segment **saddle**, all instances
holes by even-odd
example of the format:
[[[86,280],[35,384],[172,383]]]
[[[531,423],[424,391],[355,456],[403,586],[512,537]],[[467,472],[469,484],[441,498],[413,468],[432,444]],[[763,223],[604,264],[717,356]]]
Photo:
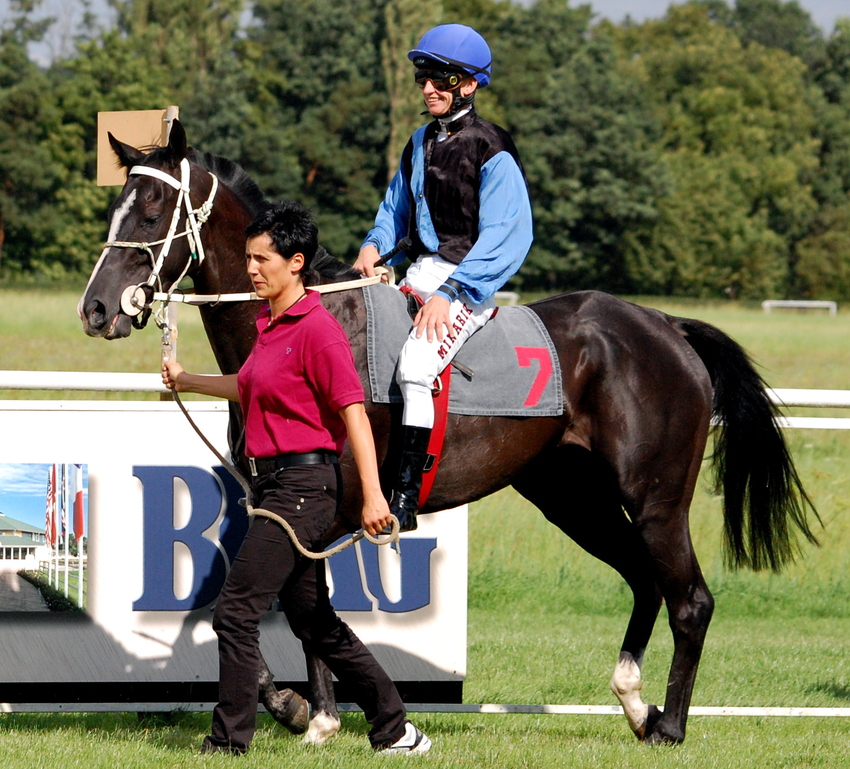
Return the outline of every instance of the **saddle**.
[[[449,385],[448,413],[472,416],[501,416],[524,417],[559,416],[563,413],[562,378],[555,347],[543,323],[533,311],[524,306],[500,307],[494,317],[466,341],[455,359],[457,363],[441,375],[443,388]],[[368,372],[372,399],[375,403],[403,403],[403,398],[395,379],[399,355],[411,327],[407,295],[382,283],[363,288],[367,317]]]
[[[423,475],[420,506],[424,505],[433,484],[446,433],[448,415],[532,417],[559,416],[563,413],[563,397],[561,371],[553,342],[538,316],[525,306],[501,307],[490,321],[467,340],[449,367],[440,375],[434,389],[435,423],[427,450],[434,458]],[[395,378],[399,355],[420,305],[414,294],[379,284],[363,288],[367,314],[367,354],[372,401],[376,403],[403,403],[403,397]]]

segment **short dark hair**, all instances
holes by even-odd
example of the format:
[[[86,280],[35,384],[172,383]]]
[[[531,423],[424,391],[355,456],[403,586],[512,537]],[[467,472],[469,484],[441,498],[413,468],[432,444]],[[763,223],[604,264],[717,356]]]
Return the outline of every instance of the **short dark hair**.
[[[246,237],[250,239],[267,233],[270,237],[275,251],[288,260],[296,253],[303,253],[305,262],[302,274],[305,276],[311,272],[311,264],[318,248],[318,229],[311,212],[305,207],[293,201],[288,201],[271,205],[258,214],[245,230]]]

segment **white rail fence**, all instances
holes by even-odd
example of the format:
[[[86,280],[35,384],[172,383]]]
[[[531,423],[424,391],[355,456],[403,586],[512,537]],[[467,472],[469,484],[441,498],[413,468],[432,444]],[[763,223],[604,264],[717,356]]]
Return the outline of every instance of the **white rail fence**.
[[[795,309],[805,310],[814,309],[826,309],[832,317],[837,315],[837,302],[829,300],[766,300],[762,302],[763,311],[767,314],[770,314],[774,308]]]
[[[159,374],[149,373],[46,371],[22,371],[0,370],[0,390],[54,390],[104,392],[109,391],[132,392],[152,392],[165,393],[169,392],[163,385]]]
[[[0,390],[27,390],[104,392],[109,391],[166,393],[170,392],[162,385],[160,374],[150,373],[91,372],[55,371],[22,371],[0,370]],[[835,408],[850,408],[850,390],[782,389],[767,389],[773,403],[787,407]],[[781,417],[782,427],[817,429],[850,429],[850,418],[818,417]]]

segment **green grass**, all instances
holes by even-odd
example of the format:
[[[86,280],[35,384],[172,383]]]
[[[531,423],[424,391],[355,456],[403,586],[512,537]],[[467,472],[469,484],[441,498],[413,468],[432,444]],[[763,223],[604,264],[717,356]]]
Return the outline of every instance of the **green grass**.
[[[765,316],[760,309],[738,303],[699,303],[639,297],[636,302],[673,314],[705,320],[729,333],[750,352],[770,385],[776,387],[841,389],[847,386],[847,370],[843,352],[850,347],[850,324],[844,311],[834,318],[817,312],[776,311]],[[144,331],[134,330],[129,338],[112,342],[85,337],[75,309],[82,291],[48,291],[0,288],[0,365],[4,369],[150,372],[159,370],[159,333],[152,321]],[[216,370],[197,308],[179,307],[179,356],[190,369],[210,373]],[[805,366],[800,363],[800,354],[805,354]]]
[[[750,769],[754,767],[845,768],[850,750],[850,731],[837,719],[806,720],[693,718],[687,743],[675,748],[645,748],[624,733],[616,718],[588,716],[501,716],[421,714],[415,720],[438,741],[429,755],[413,758],[385,758],[372,755],[367,744],[361,715],[343,715],[343,732],[322,748],[305,748],[296,738],[285,736],[264,716],[252,750],[245,757],[199,756],[195,750],[206,731],[208,716],[188,714],[174,726],[144,725],[133,715],[67,715],[5,716],[0,723],[0,754],[9,769],[68,767],[140,769],[175,767],[215,767],[317,769],[366,769],[397,761],[424,767],[470,769],[481,767],[529,769],[581,769],[687,767],[702,769]]]
[[[73,571],[68,573],[67,597],[65,593],[65,571],[59,572],[58,587],[55,572],[51,581],[49,571],[29,571],[21,570],[18,574],[37,587],[51,611],[61,611],[84,612],[86,605],[86,594],[88,582],[87,571],[83,575],[83,601],[81,606],[79,602],[79,571]]]
[[[151,319],[145,330],[134,330],[128,339],[112,341],[86,337],[75,308],[82,292],[51,292],[31,290],[0,290],[0,369],[48,371],[96,371],[142,373],[158,373],[160,357],[160,333]],[[188,370],[203,373],[215,373],[217,368],[205,336],[198,309],[181,306],[178,310],[179,341],[178,357]],[[158,394],[114,393],[95,394],[77,391],[32,391],[0,390],[0,399],[74,399],[157,400]]]
[[[821,548],[805,547],[802,558],[783,575],[730,573],[722,566],[720,501],[711,493],[708,467],[701,477],[691,516],[694,543],[717,604],[694,694],[694,706],[850,707],[850,562],[850,435],[845,431],[790,431],[788,435],[798,468],[824,519]],[[470,516],[468,674],[464,689],[466,702],[616,704],[607,687],[630,610],[630,594],[618,576],[568,540],[509,489],[472,506]],[[753,767],[846,767],[850,761],[850,720],[839,718],[691,718],[686,742],[677,748],[649,748],[636,742],[621,716],[576,716],[415,714],[414,719],[435,741],[433,752],[415,763],[435,767],[620,767],[749,769]],[[384,764],[368,750],[365,721],[360,713],[343,715],[343,732],[323,749],[306,748],[263,715],[253,751],[239,759],[197,756],[197,749],[209,725],[209,714],[184,714],[171,724],[151,719],[140,723],[135,714],[9,714],[0,716],[0,756],[6,767],[217,767],[342,767],[356,769]],[[668,312],[706,320],[728,331],[752,353],[772,387],[847,388],[850,327],[843,312],[836,319],[816,313],[763,314],[756,306],[642,300]],[[159,333],[152,327],[119,343],[85,338],[74,313],[77,294],[0,290],[0,368],[157,371]],[[645,699],[662,702],[673,642],[662,610],[644,665]],[[180,308],[180,358],[198,371],[215,371],[195,309]]]

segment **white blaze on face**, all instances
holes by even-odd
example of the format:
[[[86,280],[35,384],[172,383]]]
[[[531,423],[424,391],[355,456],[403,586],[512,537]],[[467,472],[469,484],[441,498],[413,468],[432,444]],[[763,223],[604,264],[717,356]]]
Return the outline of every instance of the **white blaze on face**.
[[[642,700],[640,694],[642,687],[642,682],[639,664],[630,653],[622,653],[613,673],[611,681],[611,688],[621,704],[630,726],[633,732],[642,738],[648,714],[648,707]]]
[[[111,220],[107,239],[107,243],[115,241],[123,223],[133,206],[135,202],[137,191],[133,190],[127,197],[123,204],[115,211]],[[88,282],[85,290],[77,306],[77,311],[80,318],[84,320],[84,300],[93,281],[110,249],[105,247],[97,263],[94,268]]]

